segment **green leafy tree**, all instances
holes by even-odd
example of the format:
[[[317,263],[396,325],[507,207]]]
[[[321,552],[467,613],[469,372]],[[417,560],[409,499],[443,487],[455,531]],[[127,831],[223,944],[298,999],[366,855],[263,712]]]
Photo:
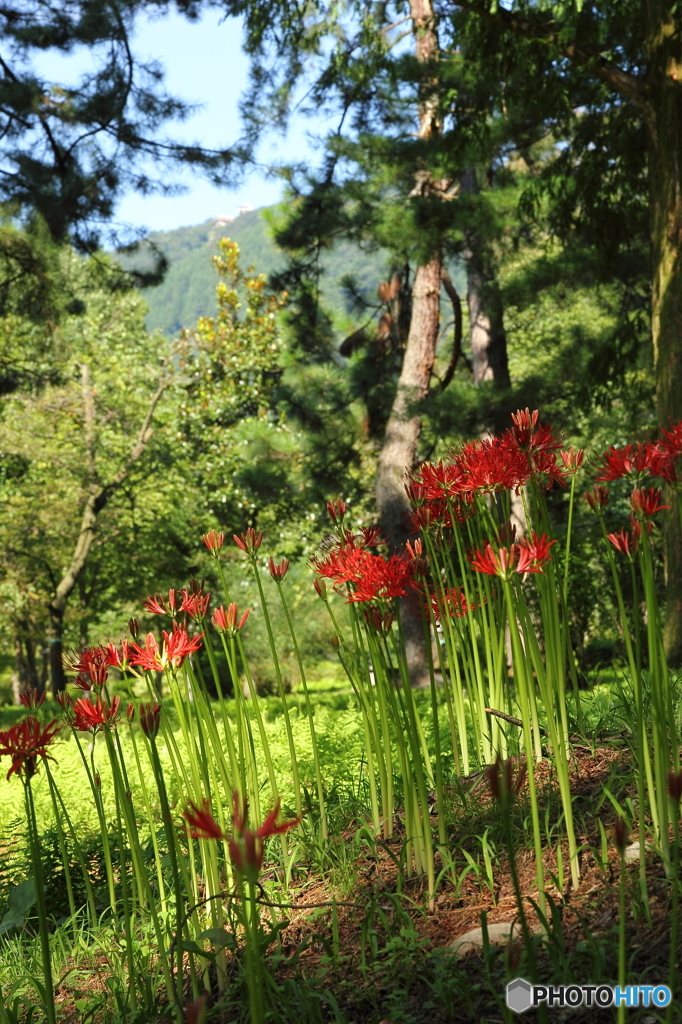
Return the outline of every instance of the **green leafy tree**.
[[[54,691],[64,688],[62,649],[67,609],[75,594],[80,598],[80,612],[72,618],[83,622],[91,605],[102,610],[98,592],[110,598],[118,588],[118,601],[131,596],[140,580],[162,561],[143,536],[155,537],[154,520],[168,514],[169,492],[180,489],[167,436],[155,436],[163,398],[172,382],[170,356],[160,339],[149,335],[143,326],[144,305],[136,292],[120,290],[121,275],[105,260],[84,260],[67,250],[62,253],[63,272],[80,298],[76,313],[65,313],[57,326],[42,325],[42,333],[48,332],[51,377],[37,385],[30,380],[3,397],[0,424],[3,500],[0,513],[0,541],[5,554],[3,573],[5,599],[15,603],[15,645],[31,632],[31,621],[49,636],[50,674]],[[19,337],[27,346],[35,341],[36,326],[11,314],[2,320],[2,337],[9,340],[9,353]],[[37,637],[23,647],[28,665]]]

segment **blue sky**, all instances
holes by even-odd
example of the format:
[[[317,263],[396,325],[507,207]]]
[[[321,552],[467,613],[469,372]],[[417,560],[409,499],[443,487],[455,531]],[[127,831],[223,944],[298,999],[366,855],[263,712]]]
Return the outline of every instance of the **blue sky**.
[[[171,128],[171,133],[179,139],[219,147],[229,146],[239,139],[241,132],[238,104],[248,78],[248,58],[241,52],[242,28],[239,19],[221,20],[217,12],[209,10],[199,22],[190,22],[174,13],[162,19],[140,19],[135,32],[134,49],[139,57],[157,59],[166,70],[165,84],[170,93],[189,102],[201,104],[201,109],[185,122]],[[174,197],[127,195],[121,199],[116,220],[152,230],[166,230],[199,223],[218,215],[235,216],[241,204],[257,207],[277,202],[282,196],[282,182],[269,177],[263,169],[248,174],[240,185],[232,190],[214,187],[194,174],[173,172],[168,176],[188,187],[185,194]],[[299,117],[295,119],[286,137],[275,135],[264,141],[258,154],[259,164],[314,159],[314,147],[307,136],[323,130],[322,122],[310,123]],[[67,58],[53,53],[43,54],[36,63],[42,73],[64,83],[76,78],[80,69],[90,62],[88,53],[78,52]]]

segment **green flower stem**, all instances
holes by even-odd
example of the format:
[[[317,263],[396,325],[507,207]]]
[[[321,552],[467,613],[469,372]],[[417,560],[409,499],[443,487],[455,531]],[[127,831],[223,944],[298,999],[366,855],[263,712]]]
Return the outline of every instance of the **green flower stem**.
[[[320,810],[322,837],[326,841],[328,837],[328,829],[322,776],[312,707],[303,663],[288,605],[284,596],[282,582],[276,581],[281,603],[290,633],[299,670],[300,679],[304,692],[311,739],[313,757]]]
[[[261,948],[259,909],[256,900],[256,887],[252,881],[239,880],[240,900],[245,937],[245,955],[250,1017],[250,1024],[265,1024],[264,992],[265,988],[263,975],[264,969]]]
[[[658,834],[658,812],[648,740],[646,723],[644,719],[641,665],[641,656],[633,650],[630,626],[626,610],[612,546],[608,538],[603,515],[598,516],[606,549],[614,586],[635,700],[635,746],[638,766],[637,781],[639,811],[638,816],[639,848],[639,870],[640,892],[649,920],[650,914],[646,873],[646,838],[645,809],[647,805],[651,815],[655,833]]]
[[[55,823],[57,831],[58,842],[66,886],[73,932],[75,938],[77,933],[75,920],[76,912],[71,873],[64,832],[62,826],[61,817],[55,791],[55,787],[52,776],[48,774],[48,782]],[[45,764],[47,769],[47,760]]]
[[[44,764],[53,800],[56,818],[61,822],[62,817],[66,822],[82,872],[87,896],[91,927],[95,929],[97,925],[97,916],[94,892],[81,846],[60,792],[55,782],[49,767],[49,762],[45,761]]]
[[[115,794],[117,817],[116,825],[119,850],[119,868],[121,891],[121,904],[123,912],[125,946],[128,969],[128,990],[131,1009],[134,1013],[137,1009],[136,976],[135,961],[133,951],[133,940],[129,894],[128,889],[127,862],[121,818],[119,793]]]
[[[302,798],[295,747],[286,696],[268,608],[255,555],[251,560],[265,622],[272,659],[278,685],[291,761],[292,776],[295,793],[296,811],[296,816],[300,818],[303,812]]]
[[[653,570],[647,530],[644,523],[641,534],[639,549],[645,601],[647,612],[647,637],[651,683],[654,754],[654,769],[659,821],[658,840],[662,858],[668,872],[670,871],[670,859],[668,827],[667,773],[670,767],[670,746],[676,747],[674,723],[670,698],[669,675],[661,649],[661,634]]]
[[[110,908],[115,917],[117,905],[113,870],[107,825],[105,817],[101,792],[95,781],[94,770],[89,764],[82,747],[78,733],[74,730],[74,737],[89,780],[98,817],[102,839],[103,849],[109,896]],[[92,754],[94,759],[94,738],[92,744]]]
[[[142,894],[140,902],[147,907],[150,913],[161,960],[167,995],[170,1004],[175,1007],[175,1012],[180,1022],[182,1018],[181,1001],[178,1001],[171,976],[163,931],[146,870],[139,841],[139,832],[132,804],[124,787],[122,775],[117,761],[115,745],[110,734],[110,729],[105,727],[104,734],[112,770],[115,791],[120,798],[120,805],[129,841],[134,873]]]
[[[142,797],[147,817],[150,827],[150,833],[154,856],[157,881],[163,914],[167,913],[167,902],[166,889],[161,864],[161,859],[156,832],[154,825],[154,819],[145,778],[140,758],[134,729],[131,722],[129,722],[129,733],[134,753]]]
[[[156,743],[156,737],[150,735],[148,745],[152,767],[161,806],[161,815],[171,867],[171,874],[173,882],[176,923],[175,934],[175,949],[176,965],[175,969],[178,1000],[182,1004],[183,988],[183,968],[182,937],[184,914],[183,888],[181,882],[178,864],[177,837],[174,826],[163,772]]]
[[[434,731],[434,744],[436,768],[435,775],[435,785],[438,814],[438,828],[439,842],[443,847],[447,840],[447,836],[445,820],[445,807],[443,781],[443,770],[440,737],[439,719],[435,675],[432,653],[430,630],[426,617],[422,617],[425,648],[427,653],[430,687],[431,707]]]
[[[543,915],[545,912],[544,871],[542,855],[542,844],[532,750],[531,721],[529,714],[529,683],[527,677],[527,665],[518,630],[515,603],[510,582],[503,579],[502,583],[505,595],[511,640],[515,679],[519,691],[518,695],[521,712],[531,808],[538,891],[538,903]]]
[[[45,1011],[48,1024],[57,1024],[54,994],[47,913],[40,852],[40,841],[30,778],[22,772],[21,777],[24,788],[25,802],[32,864],[35,884],[36,902],[39,924],[39,932],[45,989]]]
[[[434,571],[437,597],[440,609],[440,616],[445,644],[448,669],[455,707],[455,714],[459,736],[459,749],[462,760],[462,772],[467,777],[470,773],[469,748],[466,715],[463,696],[463,690],[453,624],[448,611],[440,571]],[[432,564],[438,567],[437,551],[430,534],[427,530],[424,534],[427,553]],[[453,749],[456,747],[453,731]]]

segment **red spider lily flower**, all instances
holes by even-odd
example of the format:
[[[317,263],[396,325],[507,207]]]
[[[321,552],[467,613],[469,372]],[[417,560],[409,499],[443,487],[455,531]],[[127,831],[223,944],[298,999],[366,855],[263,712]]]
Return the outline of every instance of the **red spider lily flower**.
[[[346,512],[347,506],[343,499],[339,498],[335,500],[329,501],[326,506],[327,512],[331,520],[335,525],[342,522]]]
[[[631,497],[631,504],[634,514],[639,517],[649,518],[659,511],[669,509],[670,505],[660,505],[662,494],[660,488],[640,488],[633,491]]]
[[[150,738],[155,738],[158,734],[160,723],[161,705],[149,703],[140,703],[139,710],[140,724],[144,734]]]
[[[202,540],[209,552],[217,558],[218,554],[223,545],[225,537],[223,532],[217,532],[213,529],[207,533],[202,535]]]
[[[99,691],[107,681],[109,667],[116,666],[116,662],[112,657],[111,651],[103,645],[91,647],[79,652],[68,652],[65,657],[65,663],[68,671],[75,673],[74,685],[79,688],[88,691],[92,689]]]
[[[663,436],[659,442],[657,447],[660,453],[660,461],[657,473],[652,470],[652,475],[659,476],[671,484],[677,482],[676,464],[679,457],[682,453],[682,420],[668,429],[663,428],[661,432]]]
[[[210,593],[204,594],[199,591],[191,593],[186,589],[182,591],[182,598],[179,612],[188,614],[193,619],[197,621],[202,621],[206,616],[210,602]]]
[[[56,699],[63,711],[68,711],[73,703],[70,694],[65,691],[61,691],[56,695]]]
[[[578,472],[583,463],[585,454],[584,450],[572,448],[560,451],[560,456],[564,464],[565,469],[569,474],[573,475]]]
[[[510,548],[502,547],[495,551],[490,542],[486,542],[482,551],[469,552],[469,561],[473,569],[486,574],[509,578],[514,569],[514,545]]]
[[[4,731],[0,731],[0,757],[7,756],[13,760],[6,777],[8,780],[13,773],[23,773],[28,780],[36,774],[38,758],[54,760],[47,752],[49,747],[57,737],[60,725],[59,721],[53,721],[44,726],[33,716],[29,716],[21,722]]]
[[[471,488],[465,467],[455,458],[453,462],[424,463],[416,472],[411,483],[405,486],[408,496],[413,504],[418,504],[425,500],[430,502],[444,499],[457,497]]]
[[[510,443],[510,438],[506,436],[489,438],[464,444],[456,456],[456,461],[466,478],[466,489],[480,494],[502,489],[518,491],[530,479],[531,469],[526,453],[514,443]]]
[[[216,629],[222,632],[227,632],[233,635],[242,629],[248,618],[250,613],[250,609],[246,609],[239,620],[238,613],[237,604],[233,602],[229,605],[227,610],[222,606],[215,610],[212,617],[212,622]]]
[[[516,570],[519,574],[543,572],[542,566],[550,560],[550,547],[556,543],[556,539],[550,540],[545,533],[538,537],[534,532],[531,537],[524,537],[514,545],[518,555],[518,562]]]
[[[201,807],[191,801],[188,807],[182,814],[188,825],[191,838],[198,839],[212,839],[219,840],[227,838],[211,813],[209,800],[203,799]]]
[[[407,496],[409,501],[412,506],[417,507],[421,505],[425,499],[427,494],[427,489],[425,485],[416,481],[412,481],[404,485]]]
[[[120,697],[116,696],[112,699],[110,704],[97,697],[94,703],[83,696],[74,702],[73,709],[72,727],[78,731],[90,731],[95,732],[106,725],[115,726],[120,715]]]
[[[373,525],[366,527],[360,527],[359,533],[354,536],[356,544],[365,548],[370,548],[385,545],[386,542],[382,534],[381,527],[377,525]]]
[[[139,666],[146,670],[157,671],[162,671],[169,667],[175,669],[179,668],[188,655],[197,651],[201,648],[201,642],[203,634],[190,638],[184,629],[179,628],[169,632],[163,630],[163,647],[161,651],[157,641],[152,633],[147,633],[144,649],[134,643],[130,645],[135,650],[130,664]]]
[[[278,834],[284,833],[299,824],[300,818],[293,819],[276,824],[280,811],[280,801],[276,803],[259,828],[252,830],[247,827],[248,813],[248,802],[235,791],[233,795],[233,836],[227,838],[233,864],[237,871],[254,881],[257,877],[262,866],[264,847],[264,840]]]
[[[164,615],[169,614],[163,596],[160,594],[156,594],[146,598],[143,603],[143,606],[145,610],[153,614]]]
[[[442,621],[443,612],[450,617],[463,618],[479,606],[475,604],[468,604],[465,593],[463,588],[454,587],[445,588],[441,591],[430,594],[431,605],[436,622]]]
[[[621,530],[616,533],[607,534],[608,539],[617,551],[629,558],[636,552],[638,544],[638,536],[634,531],[631,533],[623,527]]]
[[[130,661],[130,643],[126,638],[122,638],[119,645],[112,643],[106,644],[106,649],[108,656],[110,666],[118,668],[122,672],[126,670]]]
[[[608,451],[601,456],[601,461],[600,475],[595,478],[599,481],[610,481],[643,474],[659,475],[657,470],[661,468],[660,450],[650,442],[637,442],[637,445],[629,444],[621,448],[610,447]]]
[[[675,456],[682,454],[682,419],[679,422],[673,425],[668,429],[662,428],[661,432],[663,436],[660,442],[660,447],[668,451]]]
[[[348,602],[363,602],[375,600],[383,601],[406,595],[411,587],[413,574],[411,564],[403,555],[393,555],[387,560],[364,549],[357,547],[353,541],[338,546],[329,553],[326,559],[313,559],[312,564],[316,572],[321,576],[335,581],[335,589],[342,593],[347,584],[352,588],[347,597]]]
[[[605,508],[608,503],[609,497],[609,489],[596,485],[591,492],[585,492],[584,496],[590,508],[598,513]]]
[[[506,432],[505,436],[508,441],[522,451],[529,453],[550,452],[558,451],[562,446],[562,439],[553,433],[550,425],[538,425],[539,415],[538,409],[532,412],[527,408],[523,410],[519,410],[511,416],[513,426]]]
[[[250,526],[245,532],[239,535],[233,535],[233,540],[237,546],[251,557],[255,556],[255,552],[260,548],[263,537],[263,532],[257,532]]]
[[[44,690],[41,694],[38,689],[35,687],[19,694],[19,701],[30,711],[34,712],[42,705],[46,698],[46,693]]]
[[[543,485],[547,489],[551,488],[555,482],[566,488],[566,470],[558,465],[556,453],[549,451],[530,452],[528,456],[532,478]]]
[[[286,577],[290,564],[289,560],[284,557],[278,565],[271,556],[269,562],[269,571],[271,576],[276,583],[281,583]]]
[[[556,541],[548,539],[544,533],[539,539],[535,533],[529,538],[524,538],[510,547],[503,546],[495,550],[489,542],[486,543],[483,551],[475,551],[469,554],[470,563],[473,569],[486,574],[499,576],[504,579],[510,579],[513,574],[538,573],[543,571],[542,567],[550,557],[549,550]]]

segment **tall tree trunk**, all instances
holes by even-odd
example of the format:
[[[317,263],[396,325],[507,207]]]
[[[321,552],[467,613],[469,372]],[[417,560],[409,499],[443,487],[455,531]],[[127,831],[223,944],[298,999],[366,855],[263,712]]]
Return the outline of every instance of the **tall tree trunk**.
[[[416,268],[412,291],[412,313],[403,363],[378,462],[376,485],[376,496],[381,524],[392,548],[402,547],[407,537],[404,519],[409,507],[404,488],[406,476],[414,466],[422,419],[413,406],[427,394],[436,352],[439,330],[442,259],[439,252],[434,252],[428,262]],[[432,0],[410,0],[417,61],[428,64],[437,60],[439,49]],[[412,681],[417,683],[426,671],[426,655],[422,625],[404,599],[401,603],[401,621],[405,638],[407,663]],[[418,114],[420,139],[437,137],[441,129],[434,80],[425,80],[422,85]],[[414,195],[427,195],[434,185],[429,173],[416,171]]]
[[[426,396],[433,367],[438,336],[441,269],[441,260],[437,254],[429,263],[417,268],[412,293],[412,318],[401,372],[378,463],[376,495],[382,525],[390,543],[396,547],[404,543],[407,535],[404,517],[409,508],[404,486],[406,479],[414,464],[421,427],[421,416],[413,410],[415,403]]]
[[[652,335],[656,381],[657,407],[660,426],[665,427],[682,420],[682,42],[679,17],[671,0],[649,0],[646,6],[649,14],[649,65],[647,79],[651,115],[649,127],[651,140],[649,166],[651,204],[652,282]],[[667,496],[672,507],[665,534],[666,601],[665,632],[666,651],[671,665],[682,666],[682,533],[679,508],[680,498],[671,492]]]
[[[469,311],[470,335],[473,373],[475,386],[485,381],[494,381],[499,388],[508,388],[510,384],[507,350],[507,341],[504,327],[502,301],[495,273],[492,255],[480,231],[470,230],[467,234],[464,254],[467,277],[467,299]],[[474,167],[468,167],[462,177],[462,192],[477,196],[479,190]]]

